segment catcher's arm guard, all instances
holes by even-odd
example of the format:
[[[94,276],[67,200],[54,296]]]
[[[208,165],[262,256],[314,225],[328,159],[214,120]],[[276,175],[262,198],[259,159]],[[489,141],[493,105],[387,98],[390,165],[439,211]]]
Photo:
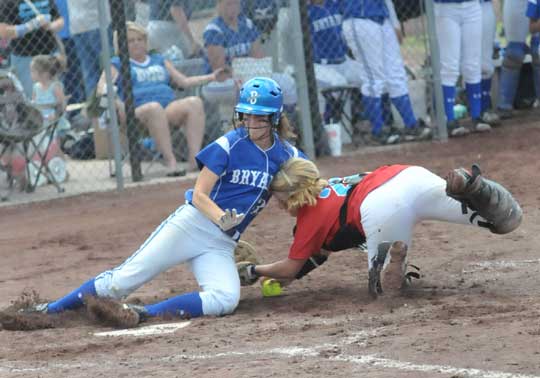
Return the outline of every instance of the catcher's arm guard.
[[[520,224],[522,220],[522,210],[520,206],[507,189],[495,182],[482,177],[479,165],[473,164],[471,172],[461,168],[453,170],[447,175],[446,180],[447,184],[446,191],[447,195],[459,201],[463,204],[463,214],[467,213],[467,207],[475,211],[489,223],[486,225],[493,233],[500,234],[506,234],[516,229]]]
[[[295,277],[296,279],[300,279],[306,275],[310,272],[326,262],[328,258],[327,256],[321,254],[317,254],[309,258],[302,267]]]

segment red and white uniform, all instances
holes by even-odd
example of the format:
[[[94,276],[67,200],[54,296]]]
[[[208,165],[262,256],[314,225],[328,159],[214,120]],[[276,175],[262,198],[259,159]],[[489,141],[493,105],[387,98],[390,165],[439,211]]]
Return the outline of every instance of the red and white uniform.
[[[353,224],[366,237],[369,269],[372,265],[372,260],[377,253],[378,245],[385,241],[403,241],[410,247],[414,225],[423,220],[436,220],[467,225],[471,224],[470,214],[462,214],[461,203],[446,195],[446,181],[439,176],[422,167],[401,165],[383,166],[364,177],[354,190],[349,200],[347,211],[347,224]],[[289,252],[289,259],[306,259],[330,244],[340,227],[340,209],[346,197],[336,186],[331,185],[322,191],[315,206],[305,206],[298,211],[295,237]],[[477,217],[471,221],[476,225],[485,219]]]

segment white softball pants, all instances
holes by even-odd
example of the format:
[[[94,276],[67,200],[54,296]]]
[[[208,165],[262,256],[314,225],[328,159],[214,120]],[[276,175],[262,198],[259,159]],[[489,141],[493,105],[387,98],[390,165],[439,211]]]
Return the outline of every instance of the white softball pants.
[[[355,60],[348,58],[346,58],[345,62],[338,64],[314,64],[314,71],[317,83],[319,110],[321,114],[324,114],[326,103],[325,98],[321,95],[320,91],[333,86],[354,85],[361,89],[361,82],[359,73],[362,68],[361,64]]]
[[[343,24],[343,33],[348,46],[351,50],[355,60],[360,63],[358,75],[362,84],[361,91],[364,96],[375,97],[381,97],[383,93],[387,91],[391,97],[398,97],[408,94],[407,77],[396,34],[394,29],[387,18],[382,25],[369,19],[354,18],[345,20]]]
[[[474,84],[481,82],[481,68],[482,54],[481,50],[482,40],[482,15],[480,3],[476,0],[472,0],[461,3],[434,3],[437,37],[440,48],[441,70],[441,80],[443,86],[455,86],[460,73],[460,67],[464,82]]]
[[[528,0],[505,0],[503,8],[503,23],[507,42],[518,42],[525,43],[526,40],[529,33],[529,20],[526,15],[527,6]]]
[[[493,2],[481,2],[482,16],[482,52],[481,75],[482,79],[486,79],[491,78],[494,72],[493,53],[493,48],[496,35],[496,17]]]
[[[406,169],[381,186],[370,193],[360,206],[361,223],[365,233],[368,251],[368,266],[372,268],[372,259],[377,253],[379,243],[386,241],[402,241],[411,247],[413,229],[416,224],[425,220],[434,220],[466,225],[470,225],[471,212],[462,215],[461,203],[451,198],[446,195],[446,181],[437,175],[422,167],[415,166]],[[482,217],[477,217],[473,220],[473,224],[477,225],[479,221],[484,221]]]
[[[240,284],[234,257],[235,242],[193,206],[189,205],[184,205],[179,208],[164,221],[157,228],[135,253],[119,266],[111,270],[104,272],[96,277],[95,284],[97,294],[101,297],[110,297],[119,299],[128,295],[147,282],[168,269],[181,263],[188,263],[202,291],[200,295],[202,301],[203,313],[207,315],[223,315],[233,312],[240,300]]]

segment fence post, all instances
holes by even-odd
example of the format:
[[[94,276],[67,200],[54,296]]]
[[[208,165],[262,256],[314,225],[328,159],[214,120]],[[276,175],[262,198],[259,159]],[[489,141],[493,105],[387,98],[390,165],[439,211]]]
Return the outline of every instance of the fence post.
[[[130,155],[130,160],[132,179],[135,182],[142,180],[141,164],[137,146],[138,140],[138,130],[137,130],[130,72],[130,63],[128,49],[126,25],[126,20],[123,0],[111,0],[111,16],[113,24],[113,28],[117,33],[118,36],[117,41],[119,50],[121,82],[125,98],[124,104],[126,113],[127,133]]]
[[[107,89],[108,107],[108,111],[110,115],[110,124],[108,125],[111,129],[113,149],[113,153],[115,164],[115,173],[117,185],[117,190],[123,190],[124,186],[124,180],[122,168],[122,163],[120,137],[118,125],[118,119],[116,111],[115,100],[116,95],[113,88],[112,75],[110,65],[111,55],[109,41],[109,34],[108,30],[109,26],[106,19],[106,6],[107,0],[98,0],[99,25],[102,49],[102,66],[105,74]]]
[[[315,158],[315,151],[313,133],[313,116],[310,105],[308,82],[306,63],[306,54],[312,51],[306,51],[304,42],[305,34],[309,37],[309,33],[303,33],[302,28],[302,22],[300,7],[300,0],[291,0],[290,4],[291,8],[291,22],[293,26],[293,36],[290,37],[294,40],[294,48],[296,56],[296,80],[298,95],[298,105],[300,109],[301,127],[302,138],[306,154],[313,159]],[[315,113],[318,115],[318,111]]]
[[[440,74],[441,70],[440,61],[440,51],[436,33],[434,7],[433,0],[425,0],[425,5],[430,51],[430,60],[432,72],[432,78],[433,92],[435,95],[435,111],[438,130],[438,137],[441,142],[448,142],[448,136],[446,124],[446,117],[444,107],[444,100],[442,90],[442,83]]]

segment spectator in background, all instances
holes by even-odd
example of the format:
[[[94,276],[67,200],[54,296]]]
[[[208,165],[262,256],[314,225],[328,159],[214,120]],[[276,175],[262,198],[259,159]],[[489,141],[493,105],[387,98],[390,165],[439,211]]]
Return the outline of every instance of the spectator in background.
[[[441,69],[441,77],[447,123],[448,136],[455,137],[465,135],[471,132],[484,132],[492,130],[490,125],[481,119],[482,90],[481,86],[482,72],[481,66],[482,62],[482,9],[479,0],[467,0],[456,2],[449,2],[445,0],[435,0],[434,8],[438,42],[440,46],[445,46],[440,51]],[[456,84],[461,73],[463,78],[469,109],[469,113],[472,119],[472,127],[464,128],[454,116],[454,108],[456,93]]]
[[[64,26],[57,34],[61,39],[64,46],[67,62],[67,66],[62,79],[69,103],[80,103],[85,100],[84,89],[82,78],[82,74],[73,39],[71,37],[69,26],[70,25],[68,9],[68,0],[54,0],[60,14],[64,20]]]
[[[192,13],[192,0],[149,0],[150,10],[148,30],[150,43],[150,47],[154,48],[163,53],[172,45],[176,45],[181,48],[183,44],[180,40],[183,37],[189,45],[187,48],[188,52],[186,56],[191,57],[202,55],[202,46],[195,39],[189,25],[189,20]],[[181,32],[180,36],[177,31]]]
[[[309,28],[311,37],[313,56],[314,69],[317,82],[319,105],[319,109],[322,119],[327,123],[331,109],[326,109],[326,102],[320,91],[333,86],[354,85],[361,89],[361,82],[359,73],[362,69],[362,65],[355,60],[349,58],[347,55],[348,48],[342,34],[342,24],[343,18],[341,12],[341,1],[337,0],[311,0],[308,6],[308,15],[310,22]]]
[[[204,44],[207,49],[207,73],[220,68],[228,67],[232,69],[232,63],[235,58],[248,57],[261,59],[265,57],[261,47],[260,34],[252,21],[248,18],[240,14],[240,0],[218,0],[217,5],[218,16],[212,20],[206,27],[203,34]],[[297,102],[296,86],[291,76],[286,74],[272,73],[272,78],[279,83],[283,91],[284,99],[284,110],[289,114],[293,113]],[[206,88],[205,94],[208,98],[214,91],[225,97],[231,97],[235,99],[238,92],[238,86],[230,79],[224,83],[212,84]]]
[[[100,61],[102,47],[99,27],[98,0],[68,0],[68,7],[70,30],[69,30],[74,43],[77,57],[79,61],[83,76],[84,88],[84,92],[87,99],[91,96],[99,79],[101,70]],[[110,25],[110,19],[109,6],[106,5],[107,12],[105,16],[108,25]]]
[[[0,4],[0,37],[10,39],[11,65],[15,68],[17,76],[22,84],[27,97],[31,98],[33,84],[30,72],[30,66],[32,58],[37,55],[47,55],[55,53],[58,47],[55,37],[55,33],[62,29],[64,22],[53,0],[26,0],[32,3],[39,14],[23,0],[2,0]]]
[[[503,24],[507,43],[505,48],[499,81],[499,89],[497,111],[501,119],[507,119],[513,116],[514,103],[519,84],[521,70],[526,54],[530,52],[526,42],[529,32],[529,22],[527,18],[527,0],[505,0],[503,8]],[[538,57],[538,48],[532,49],[532,55],[534,76],[540,77],[540,60]],[[535,83],[536,97],[540,97],[540,85]],[[532,38],[531,45],[534,43],[538,47],[538,38]]]
[[[494,6],[492,0],[482,0],[481,4],[482,14],[482,52],[481,75],[481,89],[482,93],[481,108],[481,118],[483,122],[493,125],[500,121],[499,117],[496,113],[492,111],[491,87],[494,70],[493,55],[494,43],[496,35],[496,18]]]
[[[372,125],[371,137],[373,142],[383,145],[397,143],[401,140],[401,133],[404,140],[423,140],[431,138],[431,130],[416,118],[409,95],[407,76],[400,50],[399,42],[401,35],[393,4],[390,0],[366,0],[361,2],[354,0],[346,0],[344,4],[344,20],[343,27],[345,39],[356,61],[361,62],[362,68],[358,73],[362,82],[362,99],[366,113]],[[403,120],[405,127],[403,133],[390,129],[384,129],[383,106],[382,96],[386,88],[393,103]]]
[[[62,64],[56,57],[48,55],[39,55],[32,58],[31,69],[31,76],[34,82],[32,97],[32,101],[40,110],[44,120],[48,124],[58,120],[57,130],[61,132],[69,129],[69,124],[63,116],[66,106],[66,100],[62,83],[57,79],[62,70]]]
[[[182,88],[190,87],[203,84],[217,79],[222,70],[218,70],[208,75],[187,77],[173,67],[171,62],[164,59],[161,54],[148,54],[147,32],[144,28],[133,22],[127,22],[127,35],[131,69],[132,86],[135,110],[135,116],[149,131],[156,144],[158,150],[163,156],[167,170],[167,176],[171,177],[185,175],[185,171],[178,168],[172,145],[169,125],[184,126],[189,152],[189,170],[196,170],[195,156],[201,148],[205,127],[205,115],[202,100],[198,97],[192,96],[176,100],[174,91],[171,87],[171,82]],[[124,93],[120,78],[120,61],[119,57],[113,57],[111,64],[113,80],[117,84],[120,101],[124,101]],[[126,117],[123,102],[119,102],[118,107],[120,122],[125,125]],[[105,77],[103,73],[98,86],[98,93],[106,95]]]

